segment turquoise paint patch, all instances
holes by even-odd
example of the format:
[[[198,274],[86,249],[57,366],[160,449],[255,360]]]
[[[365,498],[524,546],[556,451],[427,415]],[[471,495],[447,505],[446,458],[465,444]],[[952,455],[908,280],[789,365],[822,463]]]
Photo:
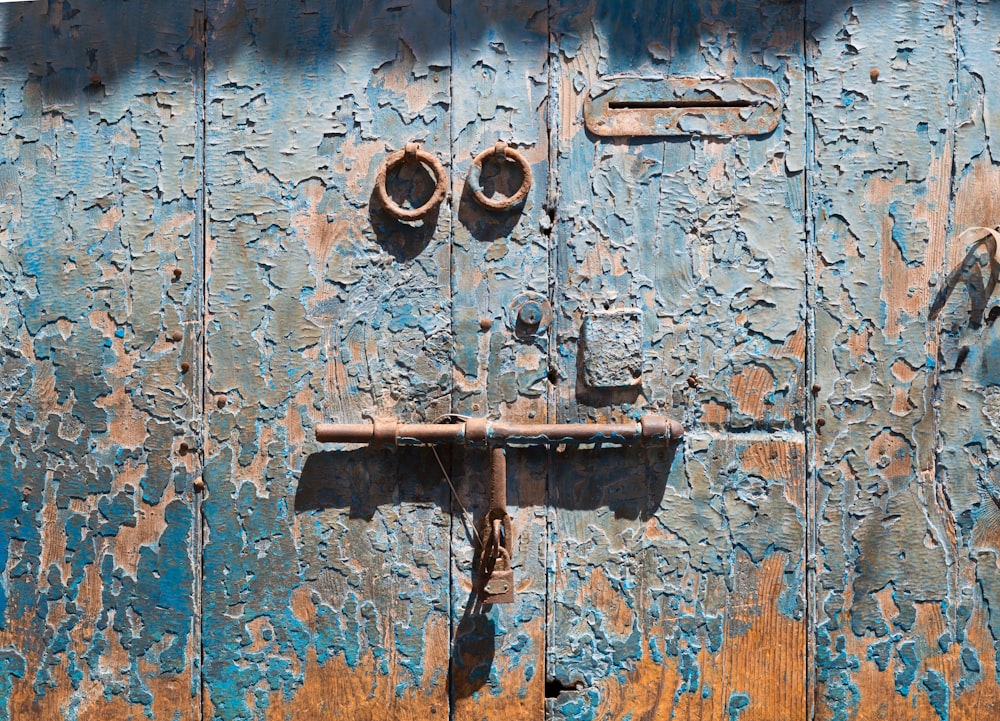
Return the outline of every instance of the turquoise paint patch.
[[[750,705],[750,698],[747,694],[739,692],[733,692],[730,696],[727,707],[729,721],[738,721],[740,714]]]
[[[965,646],[961,652],[961,658],[963,666],[968,673],[977,674],[981,672],[981,664],[976,651],[973,647]]]
[[[926,674],[922,680],[922,684],[927,691],[929,701],[940,721],[947,721],[949,716],[950,696],[950,692],[947,682],[941,674],[937,670],[930,669]]]
[[[897,650],[897,656],[901,665],[895,674],[895,687],[897,692],[904,696],[908,695],[912,684],[916,678],[917,671],[919,666],[919,659],[917,655],[915,642],[911,641],[901,643]]]
[[[659,638],[654,634],[650,634],[648,638],[647,643],[650,654],[650,659],[657,664],[662,664],[664,660],[664,656],[659,644]]]

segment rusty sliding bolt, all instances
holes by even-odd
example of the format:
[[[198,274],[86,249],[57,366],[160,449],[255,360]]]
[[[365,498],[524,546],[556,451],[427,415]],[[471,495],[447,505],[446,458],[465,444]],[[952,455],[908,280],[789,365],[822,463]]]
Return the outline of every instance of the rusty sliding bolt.
[[[630,445],[648,441],[668,441],[679,438],[684,432],[680,424],[663,416],[647,413],[637,422],[613,424],[600,423],[558,424],[516,424],[490,421],[484,418],[466,418],[457,423],[403,424],[394,419],[376,419],[369,423],[353,424],[319,424],[316,429],[316,439],[321,442],[358,443],[376,446],[400,446],[450,444],[464,444],[490,447],[491,475],[489,509],[482,523],[477,558],[477,595],[482,604],[509,603],[514,602],[514,580],[511,556],[513,545],[513,529],[506,502],[506,453],[504,445],[546,445],[611,443],[619,445]]]
[[[507,510],[506,497],[506,449],[493,446],[490,450],[491,459],[490,506],[482,525],[477,565],[478,575],[477,593],[482,604],[514,603],[514,581],[512,564],[513,532],[512,521]]]
[[[405,424],[393,419],[376,419],[369,423],[351,424],[319,424],[316,428],[316,440],[320,442],[351,443],[404,446],[443,444],[465,444],[477,446],[516,445],[546,445],[610,443],[620,445],[631,445],[645,441],[678,439],[684,432],[679,422],[654,414],[646,414],[638,422],[624,423],[590,423],[538,424],[493,422],[483,418],[467,418],[458,423]]]

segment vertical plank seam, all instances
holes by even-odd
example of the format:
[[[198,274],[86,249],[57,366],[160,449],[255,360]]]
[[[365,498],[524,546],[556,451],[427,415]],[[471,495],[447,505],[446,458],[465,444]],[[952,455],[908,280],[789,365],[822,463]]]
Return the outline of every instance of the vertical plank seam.
[[[455,518],[456,509],[461,515],[464,524],[465,514],[461,504],[456,508],[458,500],[449,487],[448,499],[449,517],[448,550],[448,591],[447,595],[449,632],[448,637],[448,665],[446,677],[449,721],[455,721],[454,655],[456,635],[454,618],[455,612],[454,599],[455,553],[454,534],[456,529]],[[452,356],[456,353],[454,286],[455,278],[455,225],[452,221],[455,215],[454,180],[455,159],[454,154],[454,129],[449,117],[447,130],[449,147],[447,173],[448,179],[449,230],[448,234],[449,250],[449,277],[448,282],[450,301]],[[455,18],[455,2],[448,5],[449,34],[449,66],[448,83],[449,113],[455,106],[454,90],[456,25]],[[452,385],[448,408],[453,413],[457,412],[455,401],[455,363],[453,359],[451,370]],[[449,448],[447,456],[449,474],[454,478],[454,452]],[[475,519],[471,519],[475,529]]]
[[[545,123],[548,161],[545,198],[548,227],[547,245],[549,294],[554,310],[558,302],[557,287],[558,203],[559,199],[558,178],[559,155],[557,146],[559,135],[560,105],[559,70],[557,54],[556,27],[553,2],[549,0],[546,5],[548,46],[547,59],[547,77],[548,81]],[[549,644],[554,616],[553,612],[555,567],[553,533],[555,528],[554,475],[554,449],[548,449],[546,453],[544,498],[546,506],[544,554],[546,563],[543,615],[543,684],[549,679]],[[554,311],[547,346],[549,374],[555,369],[554,380],[559,383],[558,368],[555,358],[558,336],[556,330],[560,315]],[[546,411],[548,423],[558,422],[556,401],[559,394],[551,381],[547,386]],[[543,697],[543,717],[549,718],[548,702]]]
[[[806,245],[805,282],[805,345],[804,390],[805,412],[804,424],[805,522],[805,591],[806,657],[804,687],[806,721],[813,721],[816,712],[815,633],[813,626],[817,617],[815,612],[817,571],[813,566],[816,557],[815,546],[816,515],[814,485],[817,481],[815,456],[818,447],[815,432],[817,413],[817,397],[811,390],[817,381],[815,364],[816,354],[814,304],[816,288],[816,244],[814,228],[815,218],[810,171],[814,157],[813,144],[815,140],[812,123],[811,68],[809,48],[809,20],[810,0],[803,2],[802,33],[803,70],[805,153],[803,168],[803,180],[805,203],[803,223]]]
[[[561,318],[557,305],[559,301],[557,284],[558,244],[558,174],[559,155],[557,145],[559,136],[560,102],[558,77],[559,69],[553,1],[549,0],[547,4],[548,65],[547,72],[548,82],[546,112],[548,171],[546,177],[545,210],[549,218],[547,242],[548,269],[548,294],[554,309],[552,322],[548,330],[548,362],[550,375],[557,367],[553,357],[558,339],[557,328]],[[554,618],[553,610],[555,569],[554,548],[552,535],[555,529],[554,476],[554,449],[548,448],[546,452],[544,501],[546,505],[545,537],[544,550],[546,564],[543,619],[543,683],[548,681],[550,676],[550,631]],[[559,422],[556,400],[558,393],[551,382],[547,386],[546,410],[548,422]],[[543,701],[543,716],[549,717],[548,698]],[[561,381],[557,370],[555,381]]]
[[[941,265],[938,269],[928,268],[928,277],[933,278],[935,274],[948,273],[950,239],[953,234],[957,196],[957,155],[956,151],[958,112],[957,95],[961,94],[960,21],[959,8],[962,0],[952,0],[951,7],[953,22],[953,65],[954,81],[950,90],[949,115],[945,145],[950,151],[948,187],[948,206],[943,231]],[[941,425],[941,405],[932,400],[941,397],[941,363],[934,363],[931,370],[930,389],[931,411],[933,418],[933,446],[931,479],[936,501],[941,456],[943,452],[940,429]],[[957,625],[958,598],[960,578],[958,541],[956,541],[956,555],[952,562],[953,568],[946,569],[946,586],[949,597],[952,593],[956,594],[955,603],[949,598],[947,621],[953,619]],[[934,340],[934,346],[939,357],[941,353],[941,333],[942,321],[940,316],[929,324],[928,330]],[[924,499],[925,509],[930,499]],[[944,513],[950,513],[950,508],[944,508]],[[947,545],[942,540],[942,548],[947,549]]]
[[[208,0],[202,0],[199,37],[200,49],[200,62],[197,75],[201,87],[198,102],[196,131],[200,136],[196,141],[196,152],[200,155],[198,165],[200,170],[198,239],[196,245],[200,242],[201,297],[199,310],[201,326],[199,378],[200,393],[194,393],[200,405],[195,412],[199,425],[200,439],[197,460],[202,481],[202,491],[194,494],[194,505],[195,555],[198,563],[195,576],[195,624],[197,636],[197,708],[201,721],[206,717],[206,694],[204,672],[204,618],[203,609],[205,520],[202,507],[205,487],[205,462],[208,439],[208,428],[206,408],[207,396],[207,348],[208,260],[207,256],[208,240],[207,143],[208,122],[207,118]]]

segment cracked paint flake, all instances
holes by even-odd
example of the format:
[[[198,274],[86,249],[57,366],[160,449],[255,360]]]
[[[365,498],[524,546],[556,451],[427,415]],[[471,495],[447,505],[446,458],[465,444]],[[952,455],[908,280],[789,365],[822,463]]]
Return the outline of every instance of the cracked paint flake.
[[[448,208],[414,230],[370,209],[375,172],[387,153],[415,140],[449,164],[449,47],[433,40],[449,18],[431,1],[402,7],[381,2],[279,10],[273,2],[209,3],[207,177],[209,200],[207,388],[227,401],[207,410],[205,607],[205,680],[211,717],[221,719],[286,719],[351,707],[356,718],[425,718],[448,713],[449,502],[432,457],[426,452],[383,454],[375,452],[317,453],[311,426],[321,419],[359,420],[366,413],[432,418],[450,410],[451,305]],[[425,193],[419,173],[411,186],[396,180],[390,192]]]

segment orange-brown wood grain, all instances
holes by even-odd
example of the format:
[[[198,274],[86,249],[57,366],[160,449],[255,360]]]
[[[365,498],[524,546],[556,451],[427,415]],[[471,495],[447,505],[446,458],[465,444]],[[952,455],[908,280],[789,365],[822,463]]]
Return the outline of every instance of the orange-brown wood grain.
[[[378,670],[376,661],[370,655],[352,667],[341,657],[334,657],[321,664],[317,661],[315,649],[311,648],[307,652],[303,683],[288,699],[280,692],[269,700],[264,716],[269,721],[298,721],[303,718],[318,721],[333,721],[349,717],[361,721],[431,721],[448,718],[449,703],[445,685],[438,679],[423,686],[411,687],[401,694],[397,692],[392,673],[387,677]],[[428,641],[427,666],[432,674],[444,675],[447,668],[447,628]]]
[[[9,719],[53,719],[76,718],[82,721],[103,721],[107,719],[174,719],[178,721],[199,721],[201,714],[198,687],[191,669],[179,674],[164,674],[156,662],[141,662],[137,669],[138,681],[148,693],[148,702],[130,702],[120,696],[109,696],[105,688],[123,683],[122,675],[129,670],[129,656],[114,631],[108,633],[109,641],[96,673],[89,672],[80,680],[72,680],[65,662],[46,668],[51,678],[43,688],[37,687],[35,674],[40,666],[42,645],[26,619],[0,630],[0,646],[19,645],[24,651],[26,673],[21,676],[7,676],[11,691],[4,699]],[[75,651],[81,656],[86,651],[89,632],[81,628],[73,634],[72,643]],[[193,639],[186,650],[192,656],[196,651]],[[92,605],[85,605],[84,612],[96,613]]]
[[[734,589],[726,593],[720,608],[724,608],[723,644],[715,653],[703,648],[698,655],[698,687],[690,690],[675,662],[659,663],[647,657],[630,670],[601,682],[599,692],[602,700],[593,717],[611,719],[725,719],[735,711],[741,720],[766,721],[803,719],[805,714],[805,620],[793,620],[779,610],[779,598],[784,586],[783,576],[787,558],[777,554],[756,565],[743,555],[733,569],[731,580]],[[613,594],[591,596],[595,605],[614,602]],[[663,625],[677,622],[677,618],[664,618]]]
[[[940,674],[950,690],[946,717],[952,721],[992,721],[1000,711],[1000,687],[996,679],[996,665],[993,638],[988,626],[986,611],[980,607],[974,611],[967,629],[969,646],[976,650],[981,663],[980,677],[974,682],[962,681],[968,674],[958,645],[951,645],[946,653],[932,648],[927,656],[921,660],[916,677],[921,679],[929,670]],[[891,660],[883,670],[868,656],[867,647],[878,639],[848,636],[845,651],[859,663],[855,675],[858,698],[855,718],[859,721],[929,721],[941,717],[940,708],[935,708],[925,688],[916,683],[907,693],[899,693],[897,680],[903,665],[896,659]],[[942,614],[939,604],[917,605],[917,629],[925,639],[940,639],[951,624]],[[827,721],[836,718],[834,709],[825,706],[818,718]]]
[[[818,719],[979,719],[996,714],[996,649],[989,621],[996,594],[994,552],[982,546],[995,524],[995,430],[989,403],[999,378],[990,360],[996,349],[990,313],[996,314],[991,262],[977,236],[961,234],[968,226],[995,224],[995,173],[982,159],[992,151],[981,111],[996,64],[995,39],[986,28],[998,19],[995,8],[967,7],[955,12],[935,1],[909,7],[857,5],[844,15],[811,9],[809,22],[816,44],[808,47],[815,69],[811,118],[815,130],[811,176],[818,259],[815,294],[817,415],[825,424],[815,444],[816,473],[811,492],[816,568],[813,605],[816,685],[811,696]],[[916,51],[904,63],[880,30],[890,22]],[[910,94],[907,87],[919,75],[922,92]],[[954,100],[932,88],[952,87]]]

